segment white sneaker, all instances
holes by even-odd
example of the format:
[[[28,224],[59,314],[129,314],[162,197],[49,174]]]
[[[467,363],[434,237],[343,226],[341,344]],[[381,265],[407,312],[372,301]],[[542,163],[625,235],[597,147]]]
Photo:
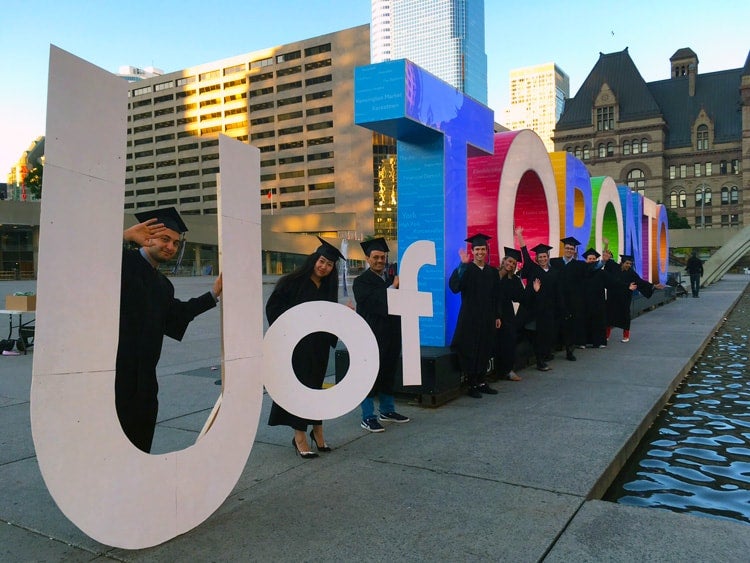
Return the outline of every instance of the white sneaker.
[[[624,337],[621,341],[621,342],[626,343],[630,341],[629,337],[625,338]]]

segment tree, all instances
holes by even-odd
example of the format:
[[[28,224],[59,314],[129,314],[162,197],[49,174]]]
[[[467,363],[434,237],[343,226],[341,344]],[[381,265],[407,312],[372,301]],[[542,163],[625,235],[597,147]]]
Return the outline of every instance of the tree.
[[[24,182],[30,193],[37,199],[41,199],[43,174],[43,165],[38,165],[30,170],[26,176]]]
[[[675,211],[671,209],[667,209],[668,228],[673,229],[689,229],[691,228],[687,219],[681,216]]]

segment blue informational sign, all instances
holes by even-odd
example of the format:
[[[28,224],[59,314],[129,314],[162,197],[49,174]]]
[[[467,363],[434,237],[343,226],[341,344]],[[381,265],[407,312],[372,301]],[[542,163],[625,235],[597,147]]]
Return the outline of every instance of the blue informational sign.
[[[397,139],[398,233],[399,261],[404,250],[417,240],[434,240],[438,267],[422,269],[419,279],[420,290],[432,292],[434,316],[420,319],[421,343],[428,346],[445,346],[450,344],[461,299],[449,291],[447,282],[452,271],[459,263],[458,249],[466,248],[464,240],[467,236],[467,157],[492,153],[494,113],[490,109],[407,60],[401,59],[355,69],[355,122],[359,125]]]

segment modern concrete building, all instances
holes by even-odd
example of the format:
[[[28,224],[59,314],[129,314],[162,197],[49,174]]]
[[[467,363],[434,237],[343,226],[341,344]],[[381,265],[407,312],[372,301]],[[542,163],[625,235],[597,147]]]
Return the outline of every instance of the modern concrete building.
[[[554,132],[554,148],[573,153],[585,163],[593,176],[608,176],[655,201],[663,203],[683,217],[696,229],[724,227],[737,229],[750,223],[750,198],[746,197],[750,188],[750,54],[743,67],[702,74],[698,70],[698,57],[689,47],[677,50],[669,62],[669,78],[649,83],[644,81],[627,50],[602,55],[575,96],[568,101]]]
[[[510,75],[510,106],[505,111],[505,124],[510,130],[530,129],[537,133],[543,141],[548,151],[555,151],[552,136],[555,126],[563,111],[565,99],[569,97],[569,76],[553,62],[511,70]]]
[[[369,26],[365,25],[317,37],[216,61],[134,82],[130,87],[128,113],[126,211],[132,212],[173,205],[185,216],[213,216],[217,213],[218,134],[224,134],[260,148],[264,233],[308,233],[341,237],[343,233],[373,234],[373,145],[371,132],[353,124],[353,68],[369,64]]]
[[[406,58],[459,89],[483,104],[487,104],[487,62],[484,37],[484,0],[372,0],[373,31],[371,52],[373,62]]]

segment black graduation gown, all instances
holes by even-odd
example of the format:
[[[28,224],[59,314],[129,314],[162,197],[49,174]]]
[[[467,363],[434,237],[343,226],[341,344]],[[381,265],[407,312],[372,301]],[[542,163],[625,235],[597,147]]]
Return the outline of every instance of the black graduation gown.
[[[557,270],[559,278],[559,309],[563,344],[567,347],[586,343],[583,327],[584,295],[583,290],[583,281],[588,267],[585,262],[575,259],[565,264],[563,258],[559,257],[550,259],[550,267]]]
[[[401,352],[401,321],[400,316],[388,315],[387,290],[393,283],[393,276],[389,274],[385,280],[368,268],[353,281],[353,288],[357,313],[362,316],[374,334],[378,344],[380,365],[376,381],[368,396],[374,396],[378,391],[392,396]]]
[[[517,338],[519,327],[517,323],[517,315],[513,303],[527,304],[528,298],[520,278],[515,275],[500,278],[498,286],[498,301],[501,318],[501,327],[496,330],[497,336],[496,372],[499,377],[506,377],[515,365],[516,357]]]
[[[612,291],[615,287],[614,280],[603,268],[594,271],[583,279],[585,297],[583,322],[586,338],[586,343],[595,347],[606,345],[606,289]]]
[[[523,258],[523,265],[520,276],[526,280],[526,292],[534,292],[534,298],[528,301],[531,314],[527,317],[533,321],[534,337],[534,349],[538,362],[543,362],[546,357],[550,355],[555,344],[559,327],[559,287],[557,270],[550,267],[546,271],[531,259],[526,246],[521,247]],[[533,291],[533,283],[535,279],[539,279],[542,284],[538,293]]]
[[[453,293],[461,293],[461,305],[451,346],[457,354],[462,371],[469,376],[471,385],[480,383],[487,369],[495,348],[495,320],[501,318],[496,303],[499,279],[498,269],[488,265],[481,268],[473,263],[463,264],[454,270],[449,280],[449,287]]]
[[[158,411],[156,367],[160,357],[164,334],[178,341],[182,339],[189,323],[198,315],[216,306],[216,302],[210,292],[185,302],[174,298],[174,288],[170,281],[147,261],[138,250],[127,250],[123,252],[121,283],[119,338],[116,363],[115,396],[117,413],[124,432],[134,445],[145,452],[150,452]]]
[[[607,267],[608,270],[619,283],[619,286],[608,291],[606,307],[607,315],[607,325],[621,328],[624,330],[630,330],[631,314],[631,304],[633,291],[629,290],[629,285],[634,282],[637,284],[637,290],[648,298],[653,295],[654,285],[640,278],[636,272],[632,269],[624,271],[620,268],[618,264],[608,260],[612,265]]]
[[[332,333],[316,332],[307,335],[297,344],[292,355],[292,366],[299,381],[311,389],[321,389],[325,376],[329,358],[330,348],[335,347],[338,339]],[[318,287],[308,276],[293,281],[280,290],[277,284],[266,305],[266,315],[270,326],[282,314],[289,309],[302,303],[319,300],[327,300],[324,287]],[[289,426],[296,430],[306,431],[308,425],[320,425],[322,421],[304,419],[290,413],[273,401],[268,423],[270,426],[283,425]]]

